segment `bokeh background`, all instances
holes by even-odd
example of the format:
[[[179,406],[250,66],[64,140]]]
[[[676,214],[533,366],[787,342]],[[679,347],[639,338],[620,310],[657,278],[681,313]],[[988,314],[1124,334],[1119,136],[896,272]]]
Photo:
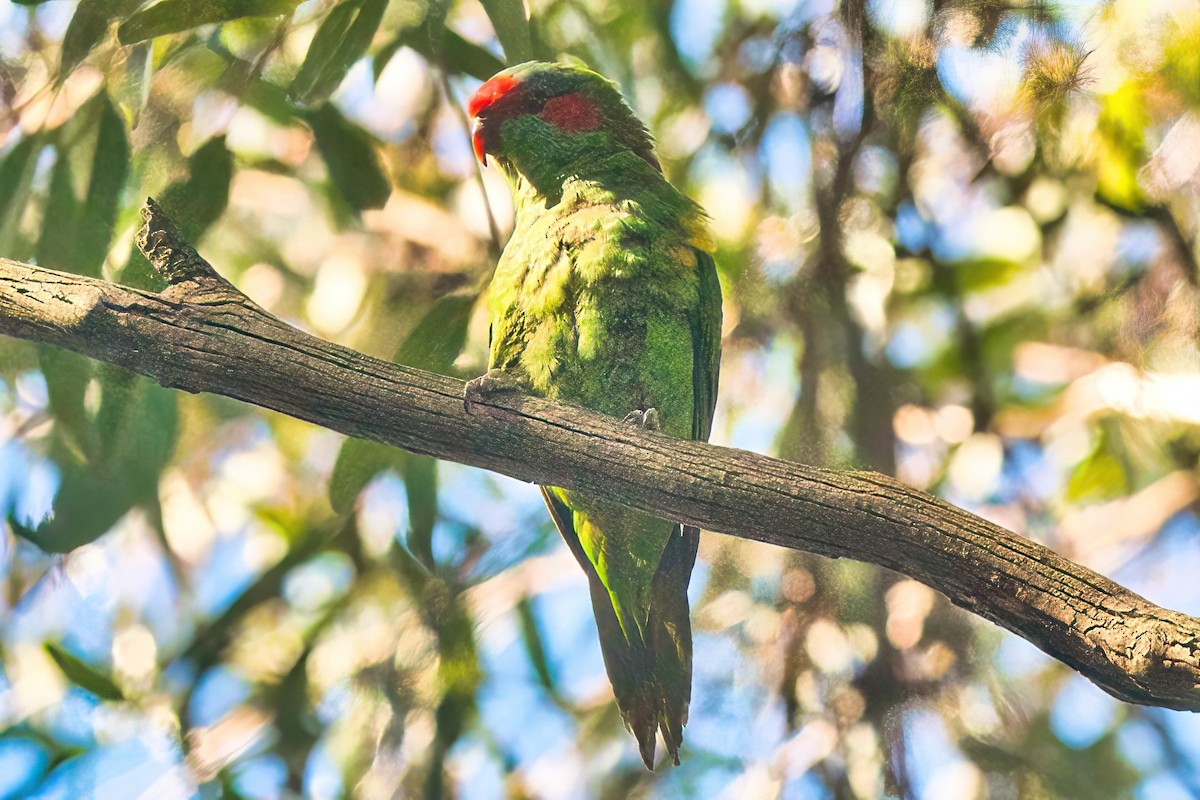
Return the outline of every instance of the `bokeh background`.
[[[144,4],[141,0],[0,1],[0,255],[150,288],[157,280],[131,245],[143,197],[154,195],[219,271],[270,311],[297,326],[376,356],[466,378],[483,372],[487,331],[478,298],[512,222],[504,180],[474,163],[462,108],[472,89],[506,62],[573,55],[617,81],[656,136],[667,175],[711,213],[725,298],[724,362],[714,441],[820,465],[880,469],[1006,526],[1178,610],[1200,615],[1200,278],[1196,245],[1200,167],[1200,10],[1192,0],[1034,3],[993,0],[483,0],[279,0]],[[694,701],[680,768],[645,772],[616,712],[599,655],[584,579],[550,525],[535,486],[361,442],[219,397],[185,395],[62,352],[4,338],[0,347],[0,798],[873,798],[1200,798],[1200,716],[1123,705],[1024,642],[960,610],[921,584],[884,570],[706,534],[692,586],[696,649]]]

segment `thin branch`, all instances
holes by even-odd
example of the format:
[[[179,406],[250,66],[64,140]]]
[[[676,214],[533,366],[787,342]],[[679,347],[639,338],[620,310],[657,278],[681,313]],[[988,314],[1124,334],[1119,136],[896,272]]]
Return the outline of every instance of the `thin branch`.
[[[893,569],[937,589],[958,604],[1018,634],[1125,701],[1200,711],[1200,620],[1155,605],[1098,574],[1002,528],[878,473],[820,470],[744,451],[675,439],[629,426],[617,419],[519,394],[499,394],[464,409],[461,381],[385,362],[302,333],[250,302],[183,243],[155,205],[143,210],[147,223],[140,238],[149,260],[173,283],[159,294],[0,259],[0,333],[55,345],[150,376],[166,386],[236,398],[347,434],[506,474],[522,480],[588,490],[643,511],[710,530],[831,557],[848,557]]]

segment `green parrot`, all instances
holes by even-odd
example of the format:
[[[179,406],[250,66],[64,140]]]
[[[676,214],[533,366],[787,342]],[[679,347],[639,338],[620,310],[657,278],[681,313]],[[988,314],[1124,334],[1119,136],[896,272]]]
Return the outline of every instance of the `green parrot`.
[[[702,210],[665,180],[648,132],[609,81],[587,68],[533,61],[503,71],[484,83],[469,100],[474,151],[485,167],[490,156],[510,181],[516,212],[515,229],[499,261],[488,293],[491,325],[489,373],[467,385],[467,398],[518,385],[536,394],[616,416],[679,438],[708,439],[717,391],[721,336],[721,292],[711,251],[715,248]],[[658,730],[675,765],[690,702],[692,649],[687,590],[698,547],[699,529],[660,520],[578,489],[542,488],[545,501],[560,533],[587,575],[604,661],[624,723],[636,737],[646,767],[652,769]]]

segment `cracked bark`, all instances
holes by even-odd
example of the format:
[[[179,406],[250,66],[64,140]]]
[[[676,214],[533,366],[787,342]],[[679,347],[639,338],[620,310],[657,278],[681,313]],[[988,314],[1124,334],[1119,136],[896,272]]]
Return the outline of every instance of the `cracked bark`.
[[[666,437],[587,411],[516,394],[495,395],[465,411],[459,380],[388,363],[313,337],[271,316],[222,279],[178,234],[154,203],[148,200],[138,244],[171,285],[158,294],[0,258],[0,334],[54,345],[152,377],[165,386],[227,396],[277,411],[350,435],[536,482],[590,490],[649,513],[731,535],[831,557],[848,557],[893,569],[937,589],[959,605],[1019,635],[1080,672],[1114,696],[1133,703],[1200,711],[1200,619],[1159,607],[1102,576],[1002,528],[878,473],[821,470],[753,453]]]

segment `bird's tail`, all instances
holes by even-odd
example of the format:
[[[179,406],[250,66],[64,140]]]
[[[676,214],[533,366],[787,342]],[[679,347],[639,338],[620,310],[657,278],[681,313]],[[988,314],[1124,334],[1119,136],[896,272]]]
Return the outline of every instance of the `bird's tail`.
[[[661,731],[666,748],[674,764],[679,765],[678,751],[682,741],[682,730],[687,720],[691,689],[692,648],[689,608],[686,592],[696,547],[687,540],[699,537],[695,529],[677,528],[665,552],[653,585],[645,639],[627,638],[616,618],[608,592],[593,572],[588,576],[603,658],[622,717],[638,741],[640,753],[647,767],[653,769],[657,731]]]
[[[583,552],[574,533],[571,511],[549,489],[542,490],[558,528],[587,575],[603,658],[623,720],[638,740],[640,753],[648,769],[653,768],[656,745],[656,732],[661,731],[668,752],[674,764],[679,765],[678,751],[682,741],[682,730],[687,720],[691,691],[692,646],[689,606],[686,593],[697,552],[699,533],[697,528],[676,526],[664,552],[651,587],[648,617],[642,637],[635,629],[628,637],[618,621],[610,594]]]

